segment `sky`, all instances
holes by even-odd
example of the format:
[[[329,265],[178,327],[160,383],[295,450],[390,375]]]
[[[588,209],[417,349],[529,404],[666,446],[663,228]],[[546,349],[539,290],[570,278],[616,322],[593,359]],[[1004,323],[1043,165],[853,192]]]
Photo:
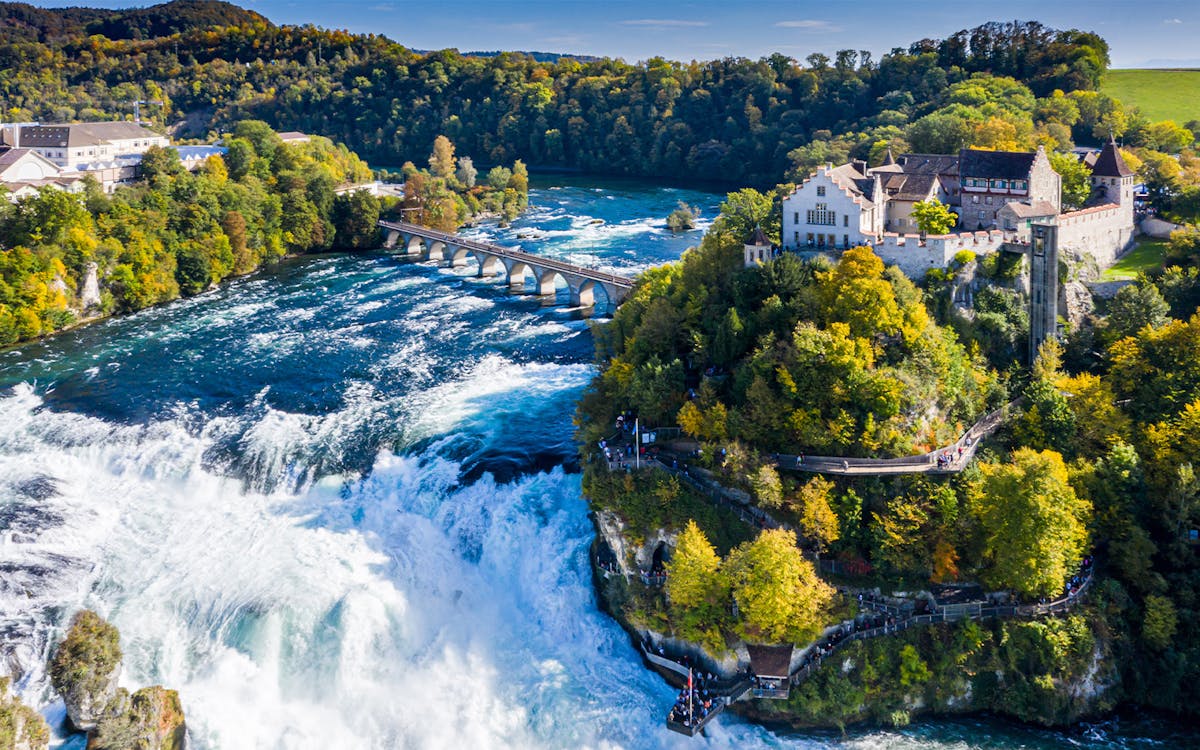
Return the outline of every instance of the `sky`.
[[[735,56],[758,58],[777,51],[801,60],[812,52],[832,53],[839,49],[871,50],[876,58],[891,49],[927,37],[936,38],[992,20],[1036,20],[1055,28],[1078,28],[1096,32],[1109,41],[1113,67],[1200,67],[1200,0],[1010,0],[1002,3],[973,0],[855,0],[804,1],[744,0],[423,0],[239,0],[241,4],[280,24],[304,24],[382,34],[413,49],[457,48],[461,51],[514,50],[555,52],[620,57],[632,62],[656,56],[688,61]],[[117,7],[154,4],[127,0],[32,0],[41,6],[74,5]]]

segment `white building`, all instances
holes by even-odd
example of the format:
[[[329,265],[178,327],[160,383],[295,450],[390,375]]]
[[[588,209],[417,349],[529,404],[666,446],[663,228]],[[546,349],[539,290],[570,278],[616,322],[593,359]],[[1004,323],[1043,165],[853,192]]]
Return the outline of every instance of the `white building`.
[[[784,250],[847,248],[868,243],[882,232],[886,199],[878,175],[867,176],[865,163],[857,162],[839,166],[825,165],[800,185],[783,202],[782,238]]]
[[[122,157],[140,156],[153,146],[169,147],[169,139],[150,130],[137,123],[119,121],[113,122],[59,124],[55,125],[17,125],[4,129],[5,144],[20,148],[31,148],[67,171],[92,171],[93,165],[115,163]]]
[[[34,194],[43,187],[53,187],[69,191],[79,190],[80,184],[80,177],[74,174],[64,174],[60,167],[31,149],[23,148],[13,148],[0,146],[0,182],[7,190],[7,197],[13,201],[25,196]]]

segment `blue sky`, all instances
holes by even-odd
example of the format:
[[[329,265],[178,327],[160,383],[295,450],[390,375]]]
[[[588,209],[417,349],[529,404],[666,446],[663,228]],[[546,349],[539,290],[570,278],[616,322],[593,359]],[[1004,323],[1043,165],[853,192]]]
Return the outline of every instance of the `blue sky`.
[[[1200,3],[1196,0],[1010,0],[1004,3],[965,0],[934,2],[928,0],[791,2],[724,0],[508,0],[375,0],[314,2],[302,0],[244,0],[240,2],[278,23],[311,23],[326,27],[381,33],[412,48],[476,50],[515,49],[616,56],[632,61],[659,55],[673,59],[709,59],[733,55],[755,58],[777,51],[801,59],[815,51],[829,53],[841,48],[870,49],[876,56],[924,37],[937,37],[990,20],[1035,19],[1055,28],[1081,28],[1096,31],[1110,42],[1114,67],[1200,66]],[[32,0],[40,5],[91,5],[111,7],[150,4],[120,0]]]

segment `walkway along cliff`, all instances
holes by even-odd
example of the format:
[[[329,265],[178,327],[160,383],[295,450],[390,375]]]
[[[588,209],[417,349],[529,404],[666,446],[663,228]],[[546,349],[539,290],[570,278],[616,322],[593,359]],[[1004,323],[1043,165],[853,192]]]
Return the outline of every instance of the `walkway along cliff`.
[[[814,675],[825,659],[853,642],[902,633],[916,626],[989,619],[1034,619],[1067,612],[1080,602],[1093,583],[1093,565],[1089,556],[1058,599],[1034,603],[1015,603],[1004,594],[989,594],[966,601],[910,596],[882,597],[880,591],[839,587],[840,593],[858,598],[859,614],[828,629],[816,640],[799,649],[791,646],[748,646],[751,662],[731,672],[696,654],[678,650],[675,644],[644,635],[640,647],[645,660],[674,684],[683,688],[666,721],[668,729],[693,737],[730,704],[745,699],[787,699],[791,689]],[[1019,404],[1016,400],[982,417],[953,444],[922,455],[891,459],[861,459],[844,457],[776,455],[772,462],[781,469],[822,473],[876,476],[919,473],[956,473],[962,471],[974,456],[980,441],[995,432]],[[701,497],[736,514],[742,521],[755,528],[792,528],[727,487],[702,468],[687,465],[684,454],[668,455],[669,450],[639,462],[640,467],[663,469],[696,490]],[[632,470],[632,458],[625,460],[621,435],[606,440],[616,461],[599,452],[592,457],[609,471]],[[652,573],[640,576],[647,586],[663,586],[666,575]],[[622,575],[621,570],[597,563],[603,576]],[[630,445],[630,452],[639,452],[639,446]]]

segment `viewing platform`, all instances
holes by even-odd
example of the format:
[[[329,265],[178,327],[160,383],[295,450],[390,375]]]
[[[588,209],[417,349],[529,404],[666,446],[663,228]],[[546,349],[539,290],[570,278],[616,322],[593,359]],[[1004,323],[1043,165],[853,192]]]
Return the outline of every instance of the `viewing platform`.
[[[596,305],[597,289],[605,297],[608,306],[615,309],[635,286],[632,278],[604,272],[555,259],[529,253],[516,249],[479,241],[413,224],[381,220],[378,224],[386,233],[385,248],[402,250],[405,254],[429,261],[445,261],[449,267],[463,267],[473,257],[478,265],[478,275],[482,277],[503,275],[510,289],[524,290],[527,276],[535,279],[538,295],[550,296],[556,293],[558,279],[562,279],[570,293],[570,305],[578,307],[592,307]]]

